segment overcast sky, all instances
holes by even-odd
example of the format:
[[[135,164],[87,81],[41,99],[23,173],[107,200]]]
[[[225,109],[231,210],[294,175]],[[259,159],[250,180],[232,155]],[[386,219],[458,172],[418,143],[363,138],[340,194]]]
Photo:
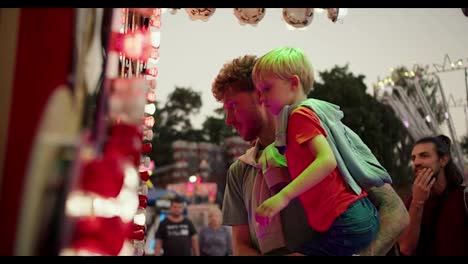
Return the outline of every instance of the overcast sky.
[[[444,9],[397,8],[388,9],[350,8],[342,24],[330,22],[325,13],[315,14],[313,21],[305,31],[289,30],[282,18],[281,9],[275,8],[266,8],[265,16],[257,26],[240,25],[233,12],[233,8],[218,8],[208,21],[192,21],[183,8],[175,14],[167,12],[162,16],[161,38],[158,83],[157,90],[158,100],[164,105],[168,94],[173,91],[175,86],[190,87],[202,95],[203,106],[199,115],[192,118],[192,124],[198,129],[207,116],[213,115],[213,110],[221,105],[211,95],[211,84],[224,63],[240,55],[249,54],[261,55],[275,48],[288,45],[303,49],[312,62],[315,72],[331,69],[335,65],[342,66],[349,63],[350,71],[357,75],[362,74],[366,76],[365,82],[369,90],[379,77],[385,77],[389,75],[391,67],[402,65],[410,67],[415,63],[428,64],[443,64],[445,53],[449,55],[452,61],[463,59],[464,64],[468,64],[468,17],[464,16],[460,8]],[[459,100],[466,98],[464,72],[458,71],[440,74],[443,86],[447,94]],[[466,133],[464,107],[450,109],[455,122],[458,135]]]

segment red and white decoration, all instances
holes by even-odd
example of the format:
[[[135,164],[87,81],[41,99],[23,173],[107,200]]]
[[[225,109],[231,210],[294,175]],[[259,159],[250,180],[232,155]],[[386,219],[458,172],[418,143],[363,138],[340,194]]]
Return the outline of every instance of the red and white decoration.
[[[107,92],[107,134],[104,141],[100,147],[96,147],[84,137],[79,153],[80,157],[77,167],[77,182],[68,195],[66,203],[66,215],[72,224],[72,231],[66,247],[61,251],[61,255],[144,255],[146,224],[146,213],[149,178],[152,169],[151,154],[153,133],[156,93],[157,63],[159,59],[161,8],[147,8],[127,9],[113,10],[112,29],[108,51],[104,88]],[[146,19],[150,19],[147,25],[134,21]]]
[[[304,29],[308,27],[313,20],[314,14],[324,13],[325,11],[327,17],[334,23],[338,22],[343,24],[343,19],[347,14],[347,8],[282,8],[282,18],[286,23],[289,29],[293,30],[298,29]],[[233,8],[234,14],[241,25],[247,25],[256,26],[265,16],[267,8]],[[190,20],[207,21],[215,14],[216,8],[184,8]],[[180,8],[173,8],[168,12],[174,16]]]

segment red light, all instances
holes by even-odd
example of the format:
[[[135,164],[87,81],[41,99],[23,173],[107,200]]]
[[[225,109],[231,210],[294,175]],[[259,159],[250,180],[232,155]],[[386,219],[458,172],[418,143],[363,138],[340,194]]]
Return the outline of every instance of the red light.
[[[150,143],[146,143],[144,144],[143,144],[142,148],[142,152],[145,154],[150,154],[152,150],[152,144]]]
[[[146,117],[145,117],[143,122],[145,126],[146,126],[150,128],[152,128],[154,126],[155,122],[154,117],[150,116]]]
[[[152,90],[156,89],[157,85],[157,81],[154,79],[150,80],[145,80],[147,81],[147,85],[152,89],[154,89]]]
[[[151,53],[150,57],[153,59],[157,60],[159,57],[159,49],[154,47],[152,47]]]
[[[146,60],[148,59],[152,51],[151,40],[150,32],[146,30],[135,30],[137,31],[127,33],[120,36],[116,38],[115,43],[115,49],[124,53],[128,57],[133,59]]]
[[[154,77],[157,77],[158,73],[158,72],[157,68],[153,68],[151,69],[146,69],[146,74],[150,75]]]
[[[191,196],[194,192],[195,188],[194,184],[187,182],[186,187],[186,192],[188,196]]]
[[[145,234],[143,230],[136,230],[138,231],[134,231],[132,232],[132,236],[131,238],[135,240],[144,240]]]
[[[156,93],[153,91],[149,91],[146,96],[146,99],[150,102],[155,102],[156,100]]]
[[[140,175],[140,179],[145,182],[148,180],[149,180],[149,172],[147,171],[141,171],[143,172],[139,172]]]
[[[152,130],[148,129],[146,130],[144,130],[143,135],[143,140],[150,141],[153,139],[154,134]]]
[[[139,207],[144,209],[145,207],[146,209],[147,205],[148,197],[145,195],[138,195],[139,201]]]

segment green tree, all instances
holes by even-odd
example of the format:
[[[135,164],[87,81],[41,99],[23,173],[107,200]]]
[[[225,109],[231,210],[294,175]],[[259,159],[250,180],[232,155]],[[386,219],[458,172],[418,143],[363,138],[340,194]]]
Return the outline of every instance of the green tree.
[[[154,135],[152,143],[154,147],[151,154],[152,161],[153,159],[158,166],[172,164],[173,160],[173,155],[171,146],[173,142],[177,140],[198,141],[206,141],[202,132],[203,131],[194,129],[191,122],[191,117],[199,113],[202,103],[200,92],[195,92],[190,88],[176,87],[174,91],[169,95],[166,104],[162,107],[157,104],[156,111],[154,115],[155,121],[155,126],[153,127]]]
[[[225,116],[224,109],[221,107],[215,110],[215,116],[209,116],[205,121],[202,126],[203,126],[203,130],[209,142],[215,144],[219,145],[223,142],[225,138],[233,136],[237,134],[233,128],[225,124]]]
[[[343,123],[347,125],[361,137],[384,167],[389,171],[395,185],[404,185],[410,182],[409,156],[408,142],[410,138],[402,123],[396,116],[393,110],[388,106],[379,102],[366,92],[366,86],[364,82],[365,76],[361,75],[356,76],[349,72],[348,65],[342,67],[336,66],[328,71],[318,72],[322,81],[317,81],[308,96],[314,98],[330,102],[339,106],[344,113]]]
[[[183,140],[191,142],[210,142],[216,144],[220,144],[225,140],[223,139],[237,134],[231,127],[226,125],[224,119],[224,111],[222,107],[215,110],[215,115],[207,117],[202,125],[202,129],[194,129],[192,125],[191,120],[195,115],[199,114],[202,102],[200,93],[194,91],[190,88],[176,87],[174,91],[169,95],[166,103],[162,107],[156,102],[156,111],[154,115],[155,120],[153,144],[152,158],[158,166],[168,165],[173,163],[172,141]]]

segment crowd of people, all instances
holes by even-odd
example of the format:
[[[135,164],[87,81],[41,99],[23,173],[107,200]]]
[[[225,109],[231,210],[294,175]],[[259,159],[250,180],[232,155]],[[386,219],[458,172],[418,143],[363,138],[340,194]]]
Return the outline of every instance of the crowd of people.
[[[468,255],[468,190],[463,184],[463,176],[451,158],[451,140],[442,134],[419,139],[412,148],[411,158],[415,176],[411,196],[404,203],[391,185],[391,177],[359,137],[341,122],[343,114],[335,104],[306,97],[314,82],[313,68],[303,51],[297,48],[286,47],[273,50],[259,58],[253,55],[240,56],[225,64],[214,80],[212,90],[214,97],[223,104],[227,126],[232,126],[244,140],[253,145],[228,168],[222,210],[209,211],[209,225],[197,232],[190,221],[182,215],[184,205],[177,200],[172,201],[169,216],[161,222],[156,235],[156,255],[160,255],[163,248],[164,255],[226,256],[231,255],[321,255],[329,256],[384,255],[393,251],[399,255]],[[232,234],[227,230],[225,226],[232,226]]]

